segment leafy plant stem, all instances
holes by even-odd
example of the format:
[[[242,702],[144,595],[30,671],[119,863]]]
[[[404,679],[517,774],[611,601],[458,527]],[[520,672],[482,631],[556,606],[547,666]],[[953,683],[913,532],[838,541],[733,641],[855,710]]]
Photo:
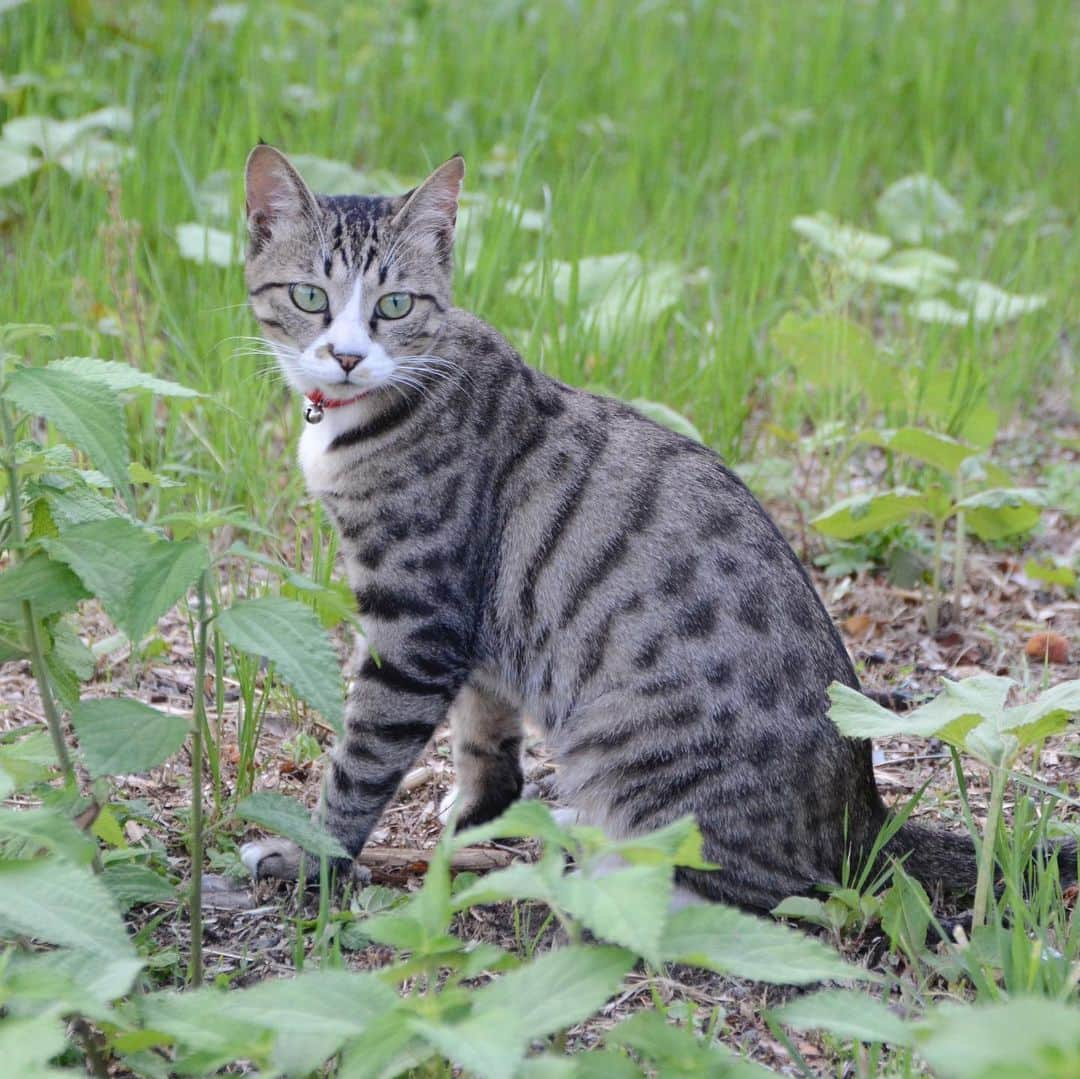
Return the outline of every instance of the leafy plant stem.
[[[43,709],[58,761],[66,784],[73,788],[78,784],[64,736],[62,721],[51,692],[38,623],[34,615],[31,600],[23,599],[22,610],[27,633],[33,674],[38,687]],[[0,422],[3,430],[5,447],[5,467],[8,483],[8,499],[11,522],[13,558],[18,559],[25,542],[22,518],[22,503],[15,449],[14,427],[6,404],[0,402]]]
[[[953,620],[958,620],[960,615],[962,594],[965,581],[965,563],[966,551],[965,516],[963,511],[958,511],[955,517],[955,534],[953,572]],[[963,496],[960,477],[956,476],[953,495],[955,502],[959,502]]]
[[[207,593],[208,589],[207,574],[205,570],[200,576],[197,587],[198,602],[195,656],[195,676],[193,694],[193,722],[191,743],[192,763],[192,808],[190,826],[191,877],[189,899],[189,916],[191,939],[188,981],[193,986],[201,986],[203,977],[201,906],[203,851],[203,793],[202,788],[203,732],[207,722],[205,712],[205,679],[208,629]]]
[[[1003,765],[993,767],[991,778],[991,794],[986,823],[980,847],[972,923],[973,930],[985,924],[993,872],[996,835],[999,820],[1001,816],[1008,771]]]

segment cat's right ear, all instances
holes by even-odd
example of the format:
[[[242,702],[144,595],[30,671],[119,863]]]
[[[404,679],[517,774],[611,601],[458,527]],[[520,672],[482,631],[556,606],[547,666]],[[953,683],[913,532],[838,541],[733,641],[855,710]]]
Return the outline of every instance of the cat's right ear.
[[[247,219],[253,250],[257,252],[271,237],[275,224],[284,220],[307,219],[315,223],[319,216],[318,206],[313,194],[297,171],[282,153],[270,145],[260,144],[253,149],[248,157],[245,172],[246,202]]]

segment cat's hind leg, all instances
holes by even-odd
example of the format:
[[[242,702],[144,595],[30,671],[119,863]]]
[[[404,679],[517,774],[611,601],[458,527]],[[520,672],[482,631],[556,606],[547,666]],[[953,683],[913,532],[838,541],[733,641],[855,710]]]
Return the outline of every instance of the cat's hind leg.
[[[455,809],[457,830],[485,823],[497,817],[520,796],[523,785],[521,746],[523,733],[520,713],[516,707],[475,686],[467,685],[459,692],[450,709],[452,748],[456,782],[440,807],[440,817],[445,825]]]

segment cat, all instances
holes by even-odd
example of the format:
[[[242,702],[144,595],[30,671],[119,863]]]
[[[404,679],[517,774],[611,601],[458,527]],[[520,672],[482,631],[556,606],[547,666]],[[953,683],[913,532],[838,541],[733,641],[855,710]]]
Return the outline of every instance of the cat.
[[[827,716],[830,682],[859,688],[850,657],[798,558],[757,500],[711,449],[652,422],[620,401],[576,390],[528,367],[498,331],[452,305],[453,239],[465,163],[455,155],[409,193],[395,197],[315,196],[282,152],[259,144],[247,161],[248,287],[252,308],[291,388],[309,399],[298,453],[308,489],[324,503],[336,525],[370,654],[360,656],[347,703],[345,734],[333,750],[320,804],[325,826],[355,857],[402,779],[442,722],[450,716],[460,828],[492,820],[522,793],[522,712],[535,717],[558,768],[560,798],[615,837],[644,832],[693,813],[715,870],[679,869],[678,880],[699,895],[757,911],[840,880],[845,860],[864,861],[889,815],[874,781],[869,742],[843,738]],[[971,838],[906,821],[883,849],[929,888],[972,890],[977,867]],[[283,839],[247,843],[242,859],[255,876],[296,878],[302,851]]]

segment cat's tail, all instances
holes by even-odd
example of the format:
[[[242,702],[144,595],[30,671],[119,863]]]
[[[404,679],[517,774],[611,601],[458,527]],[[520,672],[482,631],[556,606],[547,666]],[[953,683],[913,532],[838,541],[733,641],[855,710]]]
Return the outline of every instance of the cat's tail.
[[[906,821],[885,845],[883,854],[902,863],[905,870],[922,884],[930,894],[940,890],[950,893],[972,893],[975,889],[977,874],[977,857],[972,837],[942,828]],[[1042,851],[1042,856],[1057,854],[1060,880],[1064,887],[1076,883],[1078,850],[1076,839],[1052,841]]]

